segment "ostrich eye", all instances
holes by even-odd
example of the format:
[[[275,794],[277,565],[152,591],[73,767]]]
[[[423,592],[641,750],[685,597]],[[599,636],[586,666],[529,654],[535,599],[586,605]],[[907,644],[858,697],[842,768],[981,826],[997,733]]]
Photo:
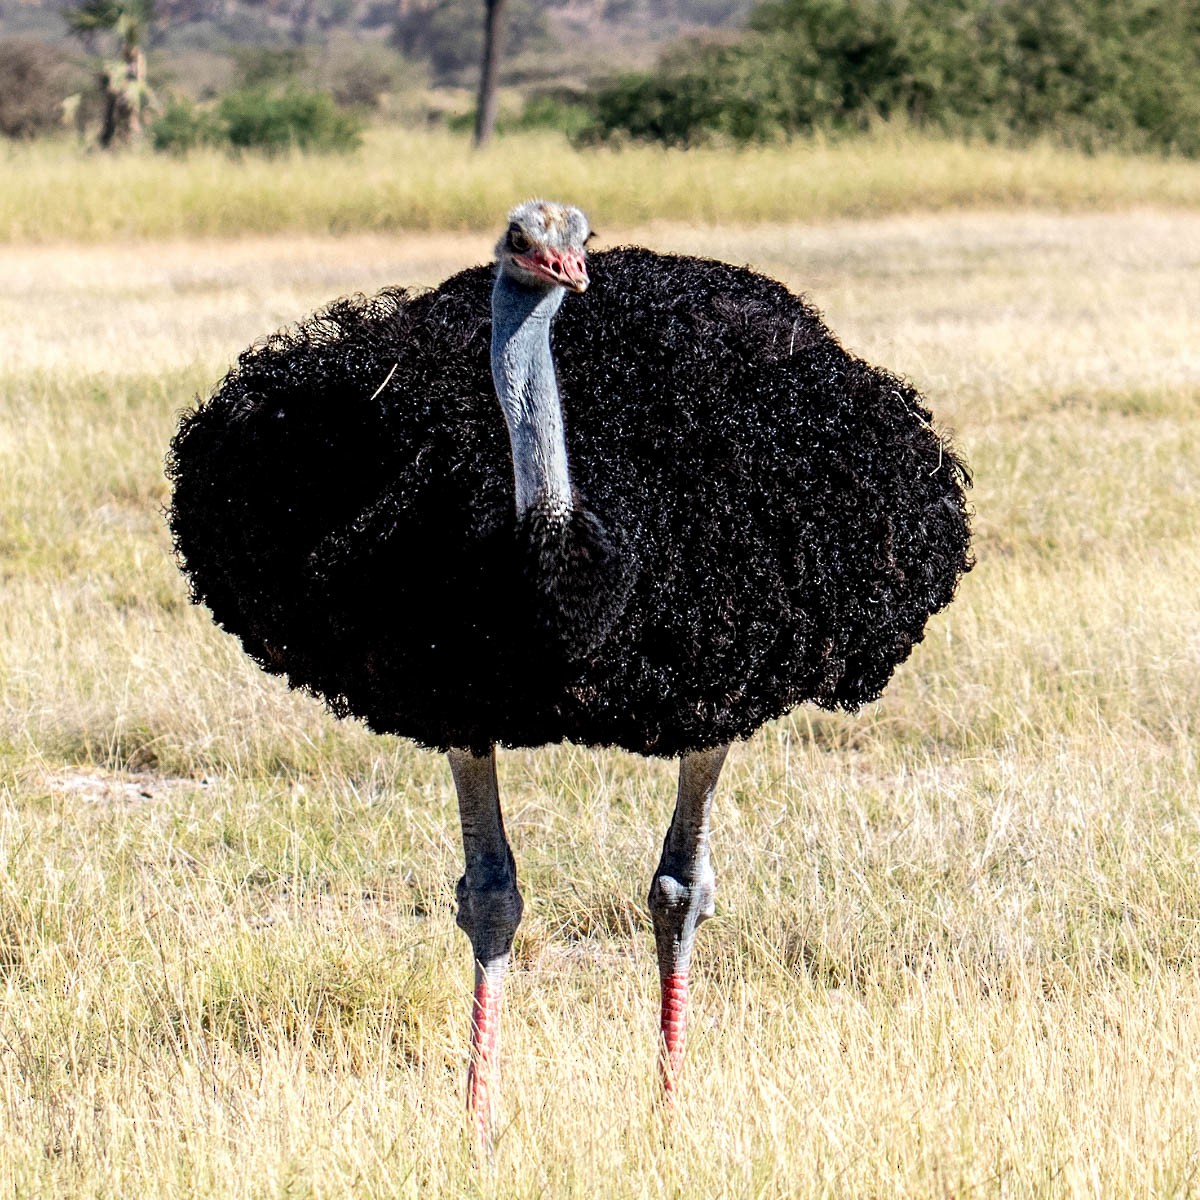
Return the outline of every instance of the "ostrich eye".
[[[508,238],[510,247],[518,253],[522,253],[528,250],[531,246],[531,242],[528,236],[518,228],[514,226],[510,229]]]

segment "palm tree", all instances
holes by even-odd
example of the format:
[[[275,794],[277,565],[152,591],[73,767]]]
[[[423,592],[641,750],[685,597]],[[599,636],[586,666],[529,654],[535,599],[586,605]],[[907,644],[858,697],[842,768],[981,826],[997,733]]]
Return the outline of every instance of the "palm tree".
[[[146,61],[143,47],[154,15],[154,0],[82,0],[81,4],[66,11],[65,16],[72,32],[87,37],[103,31],[115,34],[120,44],[120,58],[101,63],[100,81],[104,96],[104,114],[99,139],[100,146],[106,148],[116,141],[134,141],[142,135],[144,115],[154,99],[146,81]]]

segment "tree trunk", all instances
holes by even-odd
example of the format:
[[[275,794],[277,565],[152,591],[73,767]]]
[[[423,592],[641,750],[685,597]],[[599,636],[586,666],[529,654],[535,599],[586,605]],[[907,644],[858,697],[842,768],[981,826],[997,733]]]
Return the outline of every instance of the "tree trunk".
[[[101,149],[108,149],[116,143],[134,143],[140,140],[143,130],[143,111],[145,100],[146,65],[144,54],[138,43],[127,43],[123,48],[121,61],[106,64],[100,76],[104,99],[102,123],[98,141]]]
[[[119,122],[118,108],[120,100],[120,91],[115,87],[111,72],[107,70],[102,70],[99,77],[104,102],[101,127],[98,138],[98,144],[101,149],[108,149],[117,135]]]
[[[507,0],[485,0],[486,8],[484,45],[474,133],[474,146],[481,147],[491,139],[495,125],[497,109],[497,88],[500,64],[504,47],[504,12],[507,6]]]

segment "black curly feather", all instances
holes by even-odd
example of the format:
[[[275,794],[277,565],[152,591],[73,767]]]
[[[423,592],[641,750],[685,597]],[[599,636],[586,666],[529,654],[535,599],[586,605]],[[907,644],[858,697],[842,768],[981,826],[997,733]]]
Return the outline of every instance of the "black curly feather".
[[[245,351],[215,393],[181,421],[167,460],[174,493],[168,521],[193,594],[263,667],[324,698],[335,712],[437,748],[577,742],[669,756],[742,737],[803,701],[850,710],[877,697],[970,566],[965,467],[931,425],[921,397],[909,384],[846,353],[809,305],[772,280],[720,263],[623,248],[590,256],[590,291],[566,299],[552,331],[578,509],[565,520],[538,511],[516,521],[509,442],[489,368],[491,268],[467,269],[427,295],[395,290],[337,302],[310,320]]]

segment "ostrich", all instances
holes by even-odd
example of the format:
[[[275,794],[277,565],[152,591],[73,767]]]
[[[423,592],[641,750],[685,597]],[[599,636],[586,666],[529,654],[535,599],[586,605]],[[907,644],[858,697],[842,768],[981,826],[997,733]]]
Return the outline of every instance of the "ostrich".
[[[532,200],[513,209],[496,249],[497,266],[466,269],[428,293],[395,290],[344,300],[246,350],[213,394],[183,418],[167,459],[173,493],[168,522],[193,595],[263,668],[324,699],[333,712],[447,753],[460,808],[465,869],[457,887],[457,922],[469,937],[475,969],[467,1095],[478,1145],[488,1145],[496,1093],[502,987],[523,904],[498,798],[494,749],[570,741],[680,759],[677,803],[648,894],[661,983],[659,1060],[666,1097],[674,1092],[682,1059],[694,934],[715,907],[708,843],[711,804],[728,745],[804,701],[851,711],[876,698],[970,567],[966,472],[910,384],[845,352],[812,308],[772,279],[718,262],[625,248],[588,255],[589,223],[578,208]]]

